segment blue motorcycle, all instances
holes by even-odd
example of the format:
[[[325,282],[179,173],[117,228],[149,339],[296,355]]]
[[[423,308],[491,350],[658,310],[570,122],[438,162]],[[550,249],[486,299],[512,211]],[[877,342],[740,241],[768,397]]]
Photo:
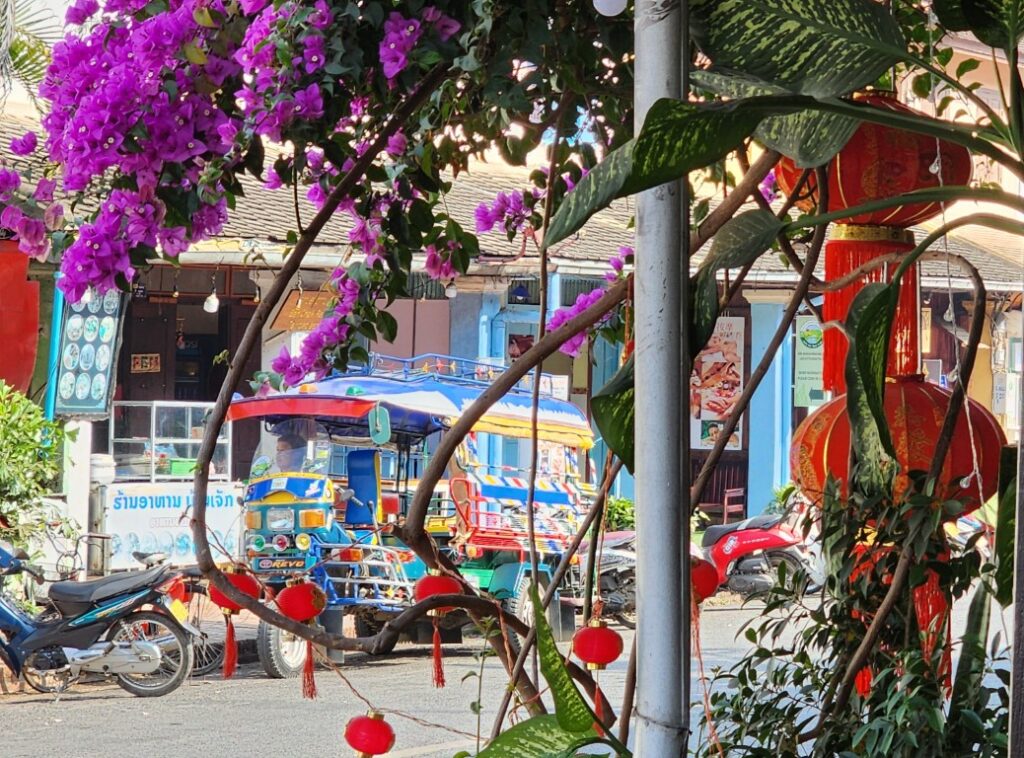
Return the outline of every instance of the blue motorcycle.
[[[3,590],[3,578],[26,573],[42,584],[42,572],[30,564],[28,555],[0,539],[0,660],[34,689],[46,693],[61,693],[74,684],[84,672],[113,677],[122,688],[138,697],[159,697],[174,691],[191,672],[194,654],[192,636],[199,633],[187,623],[187,610],[180,598],[184,591],[183,577],[164,564],[142,571],[124,573],[90,581],[63,581],[50,584],[48,596],[54,610],[33,617],[23,612]]]

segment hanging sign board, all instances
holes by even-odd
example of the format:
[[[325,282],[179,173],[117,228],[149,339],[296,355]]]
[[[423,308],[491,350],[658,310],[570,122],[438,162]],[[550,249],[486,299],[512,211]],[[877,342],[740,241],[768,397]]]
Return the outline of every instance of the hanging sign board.
[[[272,330],[278,331],[301,332],[310,332],[321,322],[334,296],[330,291],[301,291],[296,289],[290,292],[285,302],[281,307],[271,326]]]
[[[132,552],[163,552],[174,565],[189,565],[195,563],[193,538],[190,522],[193,500],[193,482],[141,482],[137,483],[115,483],[105,488],[104,505],[104,531],[112,535],[109,545],[110,555],[110,568],[114,570],[140,568],[140,564],[132,557]],[[208,487],[206,516],[207,532],[215,560],[222,561],[230,557],[237,557],[240,541],[242,507],[237,503],[242,491],[241,485],[231,482],[210,482]]]
[[[814,408],[824,403],[826,398],[823,388],[823,329],[815,317],[810,315],[796,316],[795,322],[796,338],[794,360],[794,407]]]
[[[725,423],[742,394],[744,379],[745,319],[741,317],[719,317],[716,323],[714,331],[706,347],[695,359],[689,385],[691,436],[691,448],[706,450],[713,448]],[[741,421],[725,446],[727,450],[738,450],[742,448]]]
[[[57,371],[53,380],[57,381],[55,415],[63,417],[102,418],[109,415],[115,377],[115,367],[120,346],[125,300],[123,293],[111,289],[102,296],[94,295],[90,301],[66,305],[60,334]]]

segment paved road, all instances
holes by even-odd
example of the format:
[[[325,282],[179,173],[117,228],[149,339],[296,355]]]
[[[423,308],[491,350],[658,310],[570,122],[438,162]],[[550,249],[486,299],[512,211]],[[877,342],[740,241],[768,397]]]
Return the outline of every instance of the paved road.
[[[112,684],[81,684],[58,702],[41,694],[0,696],[0,758],[47,758],[58,755],[73,758],[237,758],[264,756],[296,758],[349,755],[341,734],[348,719],[366,708],[333,671],[320,670],[317,676],[320,697],[315,701],[302,700],[298,680],[267,680],[258,664],[243,665],[234,679],[225,682],[217,675],[187,683],[177,692],[163,699],[137,699]],[[392,656],[373,659],[360,654],[350,654],[342,671],[375,707],[406,712],[446,728],[428,728],[393,714],[389,717],[398,739],[390,758],[406,756],[451,756],[461,750],[475,750],[475,739],[456,732],[476,733],[476,718],[469,706],[477,697],[477,678],[461,679],[479,666],[473,655],[482,646],[481,640],[468,640],[462,647],[445,647],[446,689],[431,688],[431,662],[427,646],[400,645]],[[740,625],[754,614],[750,610],[707,609],[703,618],[705,667],[730,664],[739,658],[746,643],[733,641]],[[494,658],[485,665],[482,723],[483,734],[488,734],[505,682]],[[601,673],[600,685],[614,704],[621,702],[626,666],[624,658]],[[627,651],[633,635],[625,633]]]

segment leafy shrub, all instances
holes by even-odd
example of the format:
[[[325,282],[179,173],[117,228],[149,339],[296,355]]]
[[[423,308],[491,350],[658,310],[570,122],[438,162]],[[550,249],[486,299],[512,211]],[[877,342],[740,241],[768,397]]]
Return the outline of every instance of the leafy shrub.
[[[634,502],[628,498],[618,497],[608,497],[606,504],[606,522],[608,531],[626,531],[635,529],[635,519]]]

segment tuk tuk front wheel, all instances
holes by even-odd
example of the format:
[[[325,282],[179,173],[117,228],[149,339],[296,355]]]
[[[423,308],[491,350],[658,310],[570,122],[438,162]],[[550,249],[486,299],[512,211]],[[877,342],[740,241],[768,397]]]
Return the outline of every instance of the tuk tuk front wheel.
[[[278,627],[269,624],[264,621],[260,621],[257,632],[257,649],[259,660],[268,676],[275,679],[292,678],[299,675],[305,662],[307,648],[305,640]]]

